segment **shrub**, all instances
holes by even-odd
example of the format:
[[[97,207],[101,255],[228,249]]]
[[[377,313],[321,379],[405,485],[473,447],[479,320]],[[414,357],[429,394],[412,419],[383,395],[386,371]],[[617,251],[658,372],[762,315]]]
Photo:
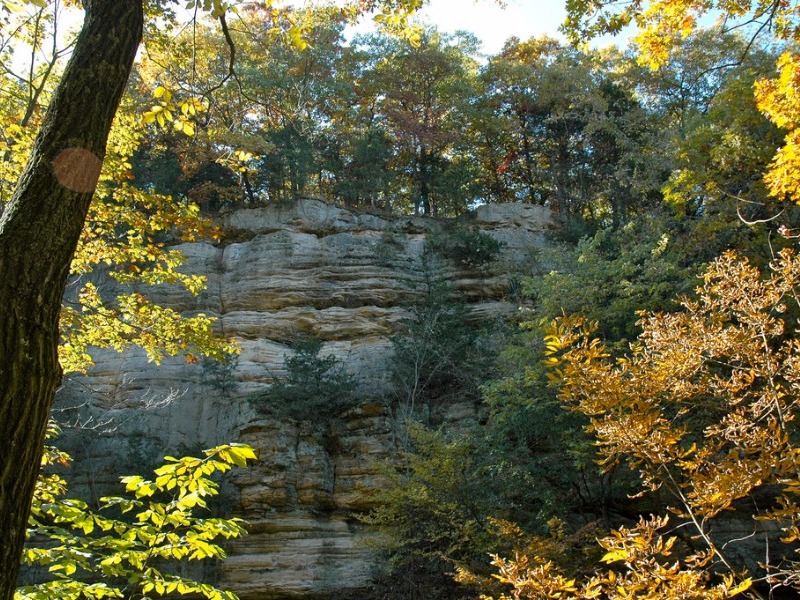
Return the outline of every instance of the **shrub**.
[[[201,361],[203,381],[213,389],[218,391],[223,398],[228,399],[232,397],[236,392],[237,382],[234,374],[238,366],[239,357],[238,353],[230,353],[220,360],[212,357],[204,357]]]
[[[452,260],[461,266],[472,269],[479,268],[484,266],[497,258],[502,247],[502,243],[498,241],[491,236],[477,229],[460,226],[446,232],[432,235],[426,241],[426,251],[435,252],[448,259]]]
[[[276,381],[268,391],[256,395],[252,399],[258,411],[264,413],[276,412],[297,419],[323,420],[340,413],[353,405],[355,401],[353,393],[355,382],[354,377],[345,371],[343,362],[332,354],[321,355],[323,343],[317,339],[311,338],[298,341],[292,346],[293,354],[285,359],[284,366],[287,373],[285,379]]]

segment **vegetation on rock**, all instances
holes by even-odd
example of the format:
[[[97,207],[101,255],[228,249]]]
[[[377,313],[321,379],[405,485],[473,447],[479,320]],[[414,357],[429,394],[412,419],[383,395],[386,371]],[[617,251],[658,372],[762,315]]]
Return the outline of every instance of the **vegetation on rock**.
[[[340,415],[344,410],[353,406],[356,401],[354,393],[355,379],[346,372],[344,362],[332,354],[323,354],[323,344],[321,340],[312,338],[298,340],[291,348],[292,354],[287,356],[284,362],[286,376],[276,379],[268,391],[260,393],[250,399],[258,411],[267,414],[284,415],[298,420],[322,423]]]

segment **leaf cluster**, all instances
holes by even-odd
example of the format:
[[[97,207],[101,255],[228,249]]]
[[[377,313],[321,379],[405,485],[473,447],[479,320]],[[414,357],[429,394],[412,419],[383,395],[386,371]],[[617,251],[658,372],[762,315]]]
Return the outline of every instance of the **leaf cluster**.
[[[713,583],[711,574],[699,568],[708,564],[710,557],[701,553],[682,560],[674,560],[672,553],[677,537],[664,537],[661,532],[667,525],[667,518],[641,519],[634,527],[623,527],[597,542],[606,552],[601,561],[607,563],[623,563],[621,569],[600,572],[582,582],[568,577],[552,562],[517,554],[514,559],[505,559],[495,555],[493,562],[498,571],[494,578],[512,589],[511,595],[501,594],[497,600],[602,598],[608,600],[623,600],[635,598],[693,598],[707,600],[720,600],[733,597],[751,588],[751,579],[738,580],[730,575],[723,577],[721,582]]]
[[[693,254],[692,236],[668,214],[651,214],[630,221],[619,228],[602,228],[593,235],[584,237],[575,245],[563,243],[541,251],[541,261],[551,270],[543,276],[523,279],[523,293],[534,302],[537,317],[550,320],[562,314],[581,313],[599,324],[601,335],[608,341],[623,344],[638,334],[636,310],[663,310],[674,306],[673,297],[690,292],[701,267],[701,258]],[[713,241],[705,236],[704,245]]]
[[[150,598],[180,595],[196,595],[212,600],[236,600],[235,594],[183,576],[177,566],[186,561],[224,559],[226,555],[218,540],[236,538],[246,534],[243,521],[237,518],[203,517],[196,514],[198,510],[206,509],[208,499],[218,494],[218,484],[211,477],[216,473],[225,473],[233,467],[247,467],[247,461],[256,459],[253,449],[241,444],[228,444],[205,450],[202,457],[165,458],[165,464],[155,470],[153,480],[138,476],[122,477],[126,495],[101,498],[98,509],[91,509],[86,502],[65,497],[66,483],[59,475],[45,474],[39,478],[32,506],[28,532],[29,539],[22,558],[24,564],[46,567],[48,576],[37,582],[24,585],[18,589],[14,598],[36,600],[65,599]],[[42,465],[65,464],[70,457],[50,446],[45,453]]]
[[[620,527],[600,541],[605,561],[621,568],[596,574],[580,583],[565,578],[550,562],[518,556],[512,560],[495,559],[502,580],[513,587],[514,598],[563,597],[659,597],[686,594],[701,598],[727,598],[741,593],[759,598],[756,588],[792,587],[797,579],[791,544],[797,540],[797,440],[794,423],[798,415],[797,397],[800,384],[797,368],[800,349],[792,333],[798,325],[798,256],[787,249],[774,258],[767,275],[732,253],[725,253],[707,269],[696,300],[684,300],[679,313],[640,313],[642,333],[626,355],[614,358],[604,343],[594,337],[595,326],[582,318],[564,317],[554,323],[545,339],[551,376],[565,405],[589,418],[602,466],[608,470],[623,462],[638,471],[642,493],[659,491],[668,497],[669,509],[679,521],[673,532],[691,528],[691,547],[680,550],[672,563],[668,557],[677,551],[679,538],[665,536],[666,516],[642,520],[633,528]],[[769,563],[761,566],[762,572],[748,572],[712,525],[732,510],[759,521],[771,521],[784,532],[782,548],[770,543]],[[758,494],[758,502],[747,501]]]

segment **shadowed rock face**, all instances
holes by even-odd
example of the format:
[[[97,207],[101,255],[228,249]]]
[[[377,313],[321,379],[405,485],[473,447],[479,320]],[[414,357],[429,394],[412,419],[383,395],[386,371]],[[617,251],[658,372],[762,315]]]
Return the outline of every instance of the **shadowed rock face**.
[[[220,334],[236,339],[242,352],[227,374],[207,364],[189,364],[182,358],[167,359],[159,366],[149,363],[142,352],[96,351],[96,366],[85,376],[66,381],[59,397],[61,421],[91,420],[101,426],[92,432],[67,432],[60,443],[76,457],[72,488],[95,498],[108,492],[120,474],[147,471],[166,454],[195,451],[228,441],[240,441],[254,446],[260,458],[253,468],[232,475],[223,486],[222,512],[239,514],[249,521],[250,536],[229,545],[229,559],[213,573],[217,583],[246,599],[322,597],[368,587],[378,561],[368,542],[371,536],[353,516],[372,507],[371,492],[384,484],[377,464],[396,455],[398,430],[392,414],[386,362],[391,353],[390,334],[408,313],[404,307],[422,293],[431,274],[447,282],[468,302],[475,317],[512,315],[517,308],[507,297],[512,278],[537,272],[536,249],[542,246],[551,217],[545,209],[527,205],[497,205],[480,207],[471,223],[504,244],[500,259],[479,270],[468,270],[446,259],[423,259],[426,236],[443,234],[452,223],[418,217],[393,217],[357,214],[314,200],[302,200],[294,204],[238,211],[223,217],[221,225],[228,234],[222,246],[199,243],[178,246],[186,258],[186,271],[206,276],[208,288],[197,297],[165,285],[152,294],[159,303],[189,313],[203,312],[217,317]],[[304,335],[324,340],[324,354],[334,354],[343,361],[367,400],[325,424],[259,415],[246,397],[269,388],[282,371],[290,343]],[[454,427],[474,416],[474,406],[452,405],[440,418]],[[118,284],[102,281],[107,290]]]

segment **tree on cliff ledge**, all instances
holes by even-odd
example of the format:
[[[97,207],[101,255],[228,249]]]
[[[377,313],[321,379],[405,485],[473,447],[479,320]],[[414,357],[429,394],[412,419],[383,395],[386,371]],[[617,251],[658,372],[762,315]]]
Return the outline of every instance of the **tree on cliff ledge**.
[[[0,600],[13,599],[32,494],[38,472],[50,410],[61,375],[57,352],[59,333],[58,319],[71,262],[102,167],[109,131],[124,91],[143,33],[145,0],[84,0],[85,18],[68,66],[60,79],[27,162],[12,197],[0,218],[0,417]],[[416,0],[390,0],[363,3],[351,13],[377,8],[392,15],[389,20],[398,26],[421,4]],[[216,15],[223,15],[227,7],[221,0],[206,0],[203,7]],[[0,3],[0,15],[12,5]]]

